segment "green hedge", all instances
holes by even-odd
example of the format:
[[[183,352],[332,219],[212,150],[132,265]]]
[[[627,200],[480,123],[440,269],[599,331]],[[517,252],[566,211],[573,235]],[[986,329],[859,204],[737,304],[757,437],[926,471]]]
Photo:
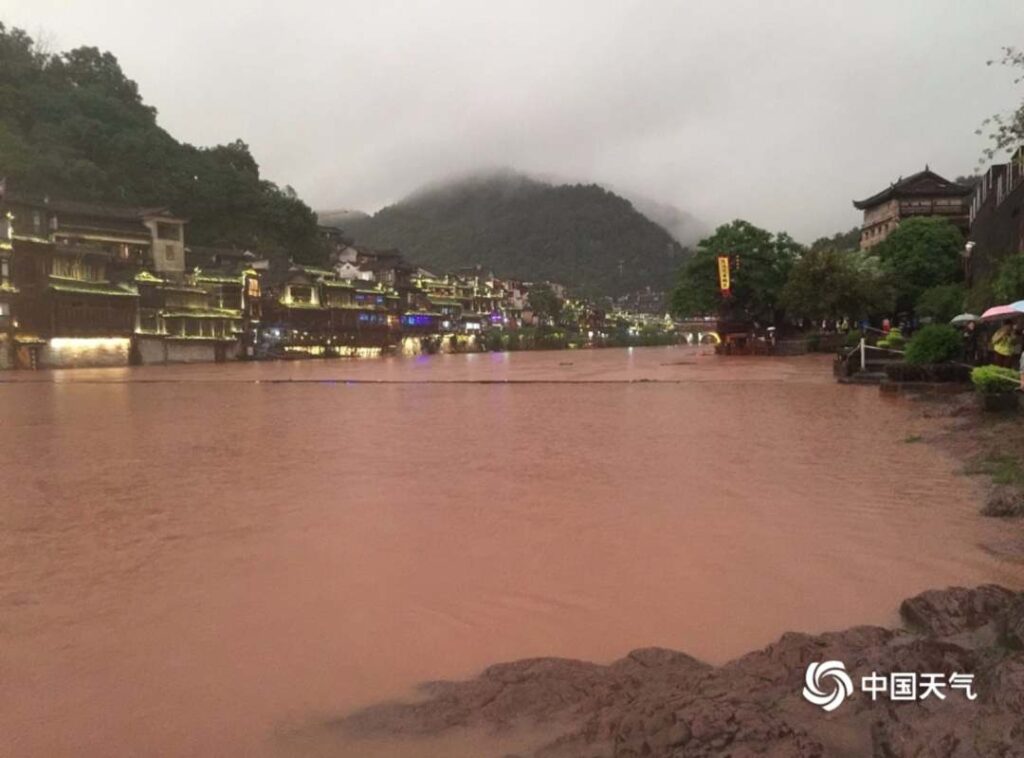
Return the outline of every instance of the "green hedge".
[[[971,379],[977,392],[984,394],[994,394],[1013,391],[1020,385],[1020,373],[1012,369],[993,365],[975,367],[971,373]]]
[[[907,364],[916,365],[937,364],[953,360],[959,356],[962,348],[962,336],[953,326],[936,324],[923,327],[913,335],[906,347],[905,357]]]

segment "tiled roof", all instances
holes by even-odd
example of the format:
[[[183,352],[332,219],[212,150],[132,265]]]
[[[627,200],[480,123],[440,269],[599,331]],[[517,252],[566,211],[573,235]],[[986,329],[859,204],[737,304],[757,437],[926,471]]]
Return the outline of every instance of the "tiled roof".
[[[964,197],[971,194],[971,188],[948,180],[927,169],[904,178],[902,177],[885,189],[866,199],[853,202],[854,207],[861,210],[875,206],[895,197],[916,196],[943,196]]]

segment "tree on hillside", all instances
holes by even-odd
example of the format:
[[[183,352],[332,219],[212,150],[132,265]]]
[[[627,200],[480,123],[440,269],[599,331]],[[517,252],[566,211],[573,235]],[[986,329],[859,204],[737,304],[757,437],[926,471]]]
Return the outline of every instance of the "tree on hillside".
[[[828,247],[808,250],[793,267],[782,293],[782,302],[788,314],[816,320],[849,317],[857,319],[891,309],[894,297],[891,287],[887,286],[877,259],[855,252],[842,252]]]
[[[933,287],[954,283],[962,278],[961,253],[964,246],[964,240],[959,230],[946,219],[937,217],[917,217],[904,220],[875,250],[896,291],[896,306],[898,311],[911,311],[924,291]]]
[[[992,160],[1001,152],[1014,149],[1019,145],[1024,144],[1024,98],[1021,102],[1008,113],[996,114],[983,121],[976,133],[980,135],[989,130],[987,136],[992,144],[983,151],[985,158]],[[1024,83],[1024,51],[1013,47],[1003,47],[1001,59],[988,61],[988,65],[999,64],[1018,71],[1013,83]]]
[[[717,314],[726,319],[751,320],[767,324],[777,322],[781,316],[781,294],[791,269],[803,248],[784,232],[774,235],[743,220],[736,220],[717,228],[714,234],[701,242],[697,252],[682,268],[671,301],[672,311],[679,316]],[[717,257],[723,255],[731,256],[731,296],[724,300],[719,290]]]
[[[535,315],[545,321],[549,320],[553,321],[557,320],[562,311],[563,303],[551,287],[544,282],[531,287],[528,294],[528,305]]]
[[[259,177],[259,167],[243,141],[204,149],[178,142],[157,125],[155,108],[145,104],[136,83],[127,77],[113,54],[85,46],[56,55],[40,50],[26,33],[0,24],[0,177],[7,177],[10,190],[69,199],[133,205],[166,205],[191,221],[187,231],[189,243],[257,248],[269,252],[286,251],[305,263],[317,261],[323,254],[313,211],[291,192]]]

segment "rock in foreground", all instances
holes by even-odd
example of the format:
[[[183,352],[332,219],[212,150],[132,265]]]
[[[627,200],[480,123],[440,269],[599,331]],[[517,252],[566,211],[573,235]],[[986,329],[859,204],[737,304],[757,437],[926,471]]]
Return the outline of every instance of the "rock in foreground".
[[[1024,594],[993,586],[929,591],[903,602],[900,611],[908,628],[857,627],[841,632],[812,635],[791,633],[765,648],[716,669],[679,652],[660,649],[640,649],[607,666],[564,659],[533,659],[492,666],[472,681],[425,684],[422,702],[381,704],[345,718],[341,726],[355,737],[420,737],[440,735],[459,728],[482,729],[498,734],[521,728],[559,726],[561,735],[529,753],[537,758],[659,756],[907,756],[1024,756]],[[860,678],[870,672],[973,673],[976,701],[948,689],[946,697],[896,703],[882,696],[875,702],[859,688]],[[842,661],[856,685],[853,694],[831,713],[806,701],[802,695],[805,672],[810,662]]]

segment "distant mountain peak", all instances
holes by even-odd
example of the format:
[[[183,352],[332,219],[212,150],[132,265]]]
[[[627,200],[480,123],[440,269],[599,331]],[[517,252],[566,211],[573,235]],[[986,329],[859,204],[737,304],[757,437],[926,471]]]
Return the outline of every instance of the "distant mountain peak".
[[[356,220],[370,219],[370,215],[361,210],[351,209],[334,209],[334,210],[317,211],[318,223],[325,226],[334,226],[345,229],[351,221]]]
[[[596,184],[554,184],[504,167],[476,171],[425,185],[397,203],[385,207],[372,216],[348,217],[341,226],[357,241],[371,246],[400,248],[408,259],[431,270],[452,270],[479,264],[501,276],[558,281],[592,295],[617,295],[648,288],[666,290],[671,287],[685,251],[670,233],[644,215],[628,200]]]

